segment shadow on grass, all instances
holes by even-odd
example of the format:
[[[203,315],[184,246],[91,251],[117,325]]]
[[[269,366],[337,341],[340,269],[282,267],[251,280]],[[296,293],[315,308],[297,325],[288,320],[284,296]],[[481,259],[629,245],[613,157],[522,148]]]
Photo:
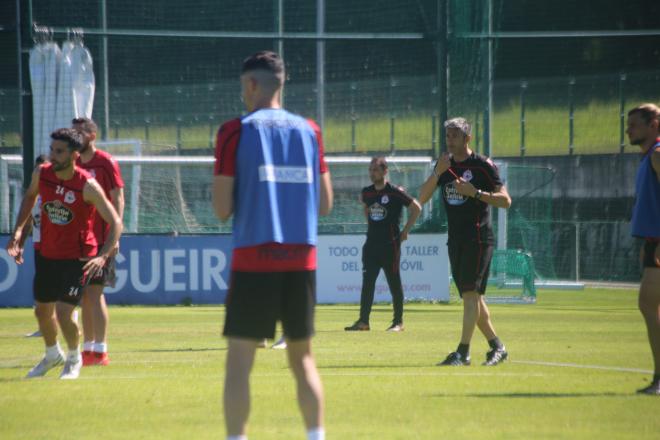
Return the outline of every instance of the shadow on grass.
[[[117,353],[166,353],[173,352],[171,353],[178,352],[198,352],[221,351],[225,351],[228,349],[225,347],[220,347],[216,348],[183,348],[161,349],[154,349],[134,350],[119,352],[118,350]]]
[[[341,369],[371,369],[375,368],[386,369],[414,368],[420,368],[423,366],[412,364],[405,365],[403,364],[365,364],[361,365],[355,364],[349,365],[317,365],[318,370]]]
[[[596,397],[615,397],[630,396],[634,394],[630,393],[616,393],[612,392],[590,393],[582,393],[578,392],[574,393],[556,393],[550,392],[546,393],[542,392],[523,392],[517,393],[493,393],[461,394],[438,394],[433,397],[449,397],[453,398],[458,397],[487,398],[524,398],[522,399],[528,398],[532,399],[539,398],[573,398]]]

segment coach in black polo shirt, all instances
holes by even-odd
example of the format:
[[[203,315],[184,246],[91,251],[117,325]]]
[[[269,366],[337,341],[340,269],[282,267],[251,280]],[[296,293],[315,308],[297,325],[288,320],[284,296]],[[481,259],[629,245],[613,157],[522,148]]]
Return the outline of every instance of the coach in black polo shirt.
[[[463,324],[461,340],[456,351],[449,354],[446,359],[438,364],[444,366],[470,365],[469,345],[476,325],[484,335],[491,348],[483,365],[496,365],[506,359],[508,354],[496,334],[490,318],[490,312],[484,300],[494,241],[490,220],[490,206],[510,208],[511,199],[499,176],[497,168],[489,158],[477,154],[470,149],[471,125],[463,118],[455,118],[445,122],[447,153],[443,154],[435,165],[433,173],[423,185],[420,191],[420,200],[422,204],[430,200],[436,187],[440,187],[448,219],[448,251],[453,279],[463,300]]]
[[[369,165],[369,176],[373,184],[362,189],[360,197],[368,223],[367,238],[362,250],[363,276],[361,296],[360,317],[353,325],[345,327],[345,331],[362,331],[370,329],[369,318],[374,298],[376,280],[381,269],[384,271],[393,300],[394,315],[393,320],[387,331],[399,332],[403,330],[403,302],[404,298],[400,270],[400,250],[401,242],[405,241],[422,209],[419,202],[407,194],[402,188],[390,184],[387,180],[388,165],[384,157],[374,157]],[[402,231],[399,230],[403,206],[408,208],[408,220]]]

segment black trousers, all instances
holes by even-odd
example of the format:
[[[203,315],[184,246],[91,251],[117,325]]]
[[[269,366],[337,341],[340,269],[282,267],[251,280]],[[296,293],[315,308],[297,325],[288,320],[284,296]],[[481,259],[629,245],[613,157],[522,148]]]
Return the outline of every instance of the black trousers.
[[[371,310],[374,299],[376,280],[381,269],[384,271],[392,298],[394,313],[393,321],[395,324],[402,323],[403,307],[403,301],[404,297],[400,272],[400,243],[396,241],[392,243],[373,245],[365,244],[362,251],[363,275],[361,295],[360,316],[360,321],[368,324]]]

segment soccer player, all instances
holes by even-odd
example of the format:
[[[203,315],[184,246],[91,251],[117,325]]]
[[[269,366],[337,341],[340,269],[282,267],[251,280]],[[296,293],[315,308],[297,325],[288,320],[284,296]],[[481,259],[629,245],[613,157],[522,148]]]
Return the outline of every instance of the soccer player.
[[[639,292],[639,308],[644,318],[654,362],[654,375],[650,385],[637,391],[638,393],[653,395],[660,395],[660,229],[660,107],[653,104],[643,104],[628,111],[627,132],[631,144],[640,146],[642,157],[636,176],[636,196],[632,218],[632,235],[643,239],[644,243],[639,253],[643,269]]]
[[[368,224],[367,238],[362,250],[362,286],[359,318],[353,325],[345,327],[345,331],[366,331],[370,329],[369,318],[374,298],[376,280],[381,269],[384,271],[392,297],[394,313],[393,321],[386,331],[397,332],[403,331],[403,303],[404,297],[400,272],[400,244],[407,239],[409,233],[421,211],[420,203],[410,196],[400,187],[394,186],[387,179],[388,165],[384,157],[374,157],[369,166],[369,177],[373,184],[362,189],[360,198]],[[408,208],[408,220],[403,230],[399,231],[403,206]]]
[[[60,379],[77,379],[82,363],[79,347],[79,328],[72,315],[81,298],[82,286],[88,277],[92,277],[100,273],[117,241],[121,232],[121,224],[116,213],[97,182],[85,171],[75,166],[75,161],[82,146],[82,138],[76,130],[64,128],[51,132],[50,163],[41,166],[34,171],[30,184],[23,198],[14,231],[7,245],[8,254],[14,258],[18,253],[23,226],[29,219],[37,198],[41,196],[41,238],[35,273],[34,290],[36,305],[35,312],[46,346],[46,353],[43,359],[27,373],[27,378],[42,377],[51,369],[64,362]],[[95,211],[99,212],[103,219],[110,224],[110,233],[103,248],[97,253],[97,245],[92,229]],[[59,324],[69,349],[66,359],[57,341],[57,324]]]
[[[505,360],[508,354],[504,346],[496,335],[484,297],[493,251],[494,238],[490,222],[490,206],[510,208],[511,199],[499,176],[497,168],[489,158],[477,154],[470,149],[471,127],[465,118],[454,118],[445,122],[448,153],[444,153],[435,164],[432,174],[423,185],[420,191],[420,202],[425,203],[431,199],[436,187],[440,187],[448,219],[448,251],[453,279],[463,300],[463,321],[461,338],[457,350],[449,354],[446,359],[437,365],[454,366],[470,365],[470,344],[476,325],[486,338],[490,347],[483,365],[494,366]]]
[[[331,211],[333,197],[330,176],[323,157],[323,145],[319,128],[314,122],[285,111],[280,104],[285,75],[283,60],[275,52],[263,51],[244,59],[240,78],[242,97],[249,114],[224,123],[218,132],[212,196],[214,209],[220,220],[227,220],[233,215],[233,249],[230,287],[227,295],[224,334],[228,340],[224,394],[224,413],[228,439],[245,439],[250,405],[249,378],[257,346],[264,338],[273,339],[277,320],[281,320],[286,341],[289,364],[296,380],[298,400],[309,439],[324,439],[322,385],[311,349],[311,338],[314,332],[317,225],[318,215],[326,215]]]
[[[113,286],[116,280],[115,267],[115,257],[119,249],[118,242],[107,261],[102,274],[91,279],[89,283],[84,289],[81,302],[82,308],[83,338],[83,366],[90,366],[95,365],[104,366],[109,364],[107,340],[107,330],[109,318],[108,309],[103,292],[104,286]],[[83,147],[77,160],[76,165],[88,171],[96,180],[104,190],[105,195],[111,202],[120,219],[123,219],[124,205],[123,181],[118,163],[114,160],[110,154],[97,148],[95,144],[98,129],[96,123],[89,118],[81,117],[72,120],[72,127],[81,133],[84,140]],[[102,248],[109,234],[109,225],[97,214],[94,221],[94,232],[99,248]]]

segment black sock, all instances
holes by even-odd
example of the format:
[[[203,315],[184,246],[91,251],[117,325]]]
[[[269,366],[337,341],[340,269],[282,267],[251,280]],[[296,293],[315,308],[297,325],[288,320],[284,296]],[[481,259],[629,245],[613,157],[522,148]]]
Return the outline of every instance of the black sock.
[[[469,350],[470,344],[467,344],[459,343],[458,347],[456,351],[465,359],[468,357],[469,357]]]
[[[499,349],[503,348],[503,344],[501,342],[498,337],[496,337],[488,341],[489,346],[493,349]]]
[[[660,373],[656,373],[658,374],[654,374],[653,379],[653,383],[655,383],[660,382]]]

